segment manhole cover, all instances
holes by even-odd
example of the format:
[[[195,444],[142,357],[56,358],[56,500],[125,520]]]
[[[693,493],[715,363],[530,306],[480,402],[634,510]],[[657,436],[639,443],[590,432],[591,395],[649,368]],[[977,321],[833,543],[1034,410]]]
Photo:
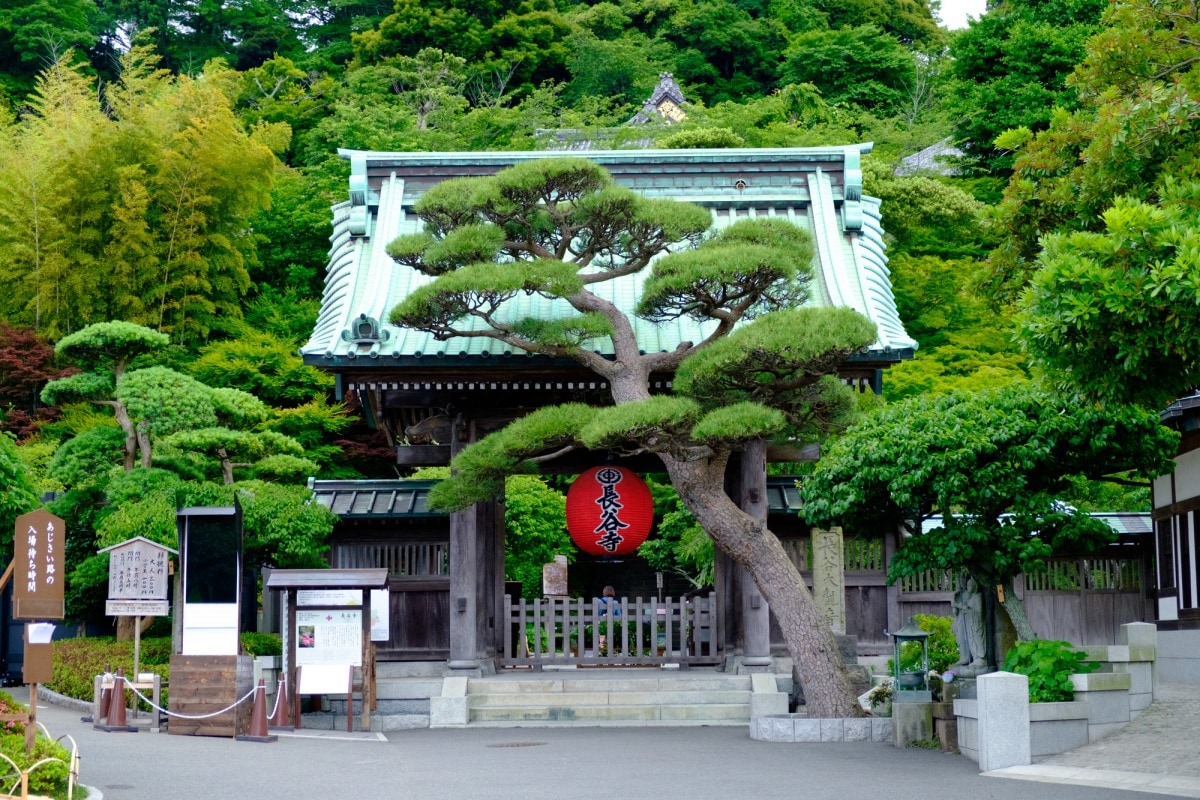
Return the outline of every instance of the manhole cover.
[[[545,742],[509,742],[489,745],[487,746],[491,748],[512,748],[533,747],[545,745]]]

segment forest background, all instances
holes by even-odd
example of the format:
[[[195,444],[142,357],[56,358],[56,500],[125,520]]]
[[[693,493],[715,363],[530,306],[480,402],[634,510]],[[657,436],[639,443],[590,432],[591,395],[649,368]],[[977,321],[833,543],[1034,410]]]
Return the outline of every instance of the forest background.
[[[95,550],[137,534],[172,542],[177,505],[244,502],[251,559],[285,568],[321,564],[332,518],[305,500],[304,478],[395,477],[394,455],[360,420],[354,397],[334,401],[331,378],[303,365],[296,353],[319,309],[333,203],[345,200],[348,169],[337,148],[397,151],[540,150],[585,141],[612,147],[782,147],[875,142],[864,164],[865,192],[882,199],[893,283],[901,316],[920,351],[886,373],[884,402],[1068,380],[1070,370],[1041,347],[1028,286],[1049,269],[1043,236],[1105,230],[1104,214],[1119,201],[1167,215],[1166,230],[1194,229],[1192,195],[1164,191],[1164,176],[1190,180],[1196,166],[1195,3],[1079,0],[1003,0],[961,31],[939,26],[937,0],[491,0],[348,0],[333,4],[140,0],[20,0],[0,10],[0,427],[0,530],[47,491],[58,493],[50,508],[69,521],[70,614],[92,616],[104,597],[104,561]],[[523,477],[509,492],[512,564],[539,564],[566,544],[558,516],[563,486]],[[659,566],[704,582],[705,540],[666,487],[657,487],[661,537],[646,553]],[[1148,510],[1146,485],[1105,482],[1084,470],[1055,483],[1060,500],[1084,511]],[[629,124],[664,72],[674,75],[688,101],[682,123]],[[1091,293],[1056,311],[1070,322],[1125,311],[1134,301]],[[1197,323],[1175,319],[1184,352]],[[932,146],[939,155],[915,166],[904,158]],[[1183,267],[1187,292],[1200,280],[1191,262]],[[1162,404],[1173,384],[1139,401]],[[1195,378],[1190,356],[1173,373]],[[1144,368],[1133,353],[1124,368]]]

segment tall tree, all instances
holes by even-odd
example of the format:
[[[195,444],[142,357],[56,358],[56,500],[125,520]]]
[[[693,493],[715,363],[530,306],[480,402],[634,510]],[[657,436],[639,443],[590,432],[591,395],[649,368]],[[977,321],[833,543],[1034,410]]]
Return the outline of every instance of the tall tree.
[[[0,322],[0,427],[16,434],[19,439],[30,435],[36,430],[38,423],[46,420],[51,410],[40,401],[40,392],[48,382],[64,376],[66,371],[55,366],[53,347],[30,330]]]
[[[10,435],[0,431],[0,530],[6,534],[14,529],[16,518],[38,507],[38,500],[33,483],[17,453],[16,447]],[[11,556],[11,537],[5,534],[0,540],[0,558],[7,562]]]
[[[214,64],[200,80],[173,79],[153,68],[149,49],[139,44],[123,57],[120,83],[105,87],[106,114],[96,101],[94,88],[66,58],[42,74],[28,117],[0,129],[0,160],[15,167],[0,174],[0,275],[12,290],[0,298],[0,313],[56,338],[93,322],[121,317],[171,333],[182,343],[207,335],[219,318],[240,316],[239,302],[250,286],[246,263],[255,259],[254,234],[248,220],[266,203],[277,160],[265,142],[278,143],[282,128],[263,124],[250,134],[240,130],[225,91],[231,75]]]
[[[1037,638],[1010,583],[1018,573],[1045,570],[1045,560],[1054,552],[1088,552],[1114,538],[1109,525],[1061,503],[1075,476],[1098,479],[1129,471],[1146,480],[1169,471],[1179,435],[1159,424],[1157,414],[1126,406],[1099,407],[1072,397],[1051,396],[1026,385],[975,394],[959,393],[914,398],[887,406],[851,429],[824,453],[813,475],[802,484],[803,516],[810,525],[842,525],[859,532],[904,529],[904,541],[889,565],[889,581],[931,570],[967,570],[981,587],[1004,587],[1000,600],[1021,639]]]
[[[65,0],[58,2],[43,0],[26,0],[22,2],[7,2],[0,6],[0,96],[17,103],[33,90],[36,77],[47,65],[72,48],[85,49],[97,41],[93,22],[97,8],[92,0]]]
[[[94,324],[60,340],[54,349],[57,354],[82,366],[84,372],[51,382],[42,391],[41,400],[54,406],[63,402],[80,400],[112,408],[116,421],[125,435],[122,449],[125,471],[133,470],[138,448],[137,429],[126,405],[113,395],[135,358],[164,349],[170,341],[167,335],[127,322],[115,321]],[[148,461],[149,453],[144,453],[143,458]]]
[[[804,296],[814,250],[805,232],[783,219],[745,221],[699,243],[712,222],[708,210],[688,204],[644,198],[615,185],[605,170],[584,159],[555,159],[518,165],[486,178],[445,181],[422,196],[415,211],[426,222],[426,232],[396,239],[387,250],[398,262],[436,277],[392,310],[392,322],[447,338],[457,335],[494,338],[531,352],[574,359],[610,383],[613,407],[557,406],[534,412],[465,450],[454,460],[455,475],[437,487],[431,500],[444,507],[461,507],[499,494],[506,474],[533,470],[537,460],[578,447],[652,453],[660,459],[685,505],[723,551],[747,568],[774,611],[803,682],[812,716],[854,716],[862,713],[831,635],[794,564],[764,522],[743,512],[723,491],[730,456],[749,443],[784,435],[810,440],[845,423],[854,405],[852,392],[831,374],[840,361],[875,341],[874,325],[850,309],[794,308]],[[597,291],[604,283],[649,269],[637,313],[648,320],[666,323],[686,316],[715,322],[710,336],[668,352],[642,352],[628,313]],[[504,321],[493,312],[523,291],[562,302],[561,317]],[[650,374],[675,371],[674,396],[650,396]],[[601,335],[611,341],[616,357],[607,360],[583,343]],[[737,323],[762,314],[752,323],[736,329]]]
[[[997,137],[1008,129],[1023,126],[1033,130],[1046,129],[1054,108],[1077,108],[1076,93],[1066,85],[1068,76],[1083,57],[1085,40],[1096,32],[1107,0],[1002,0],[951,41],[952,71],[958,85],[949,102],[956,120],[954,137],[976,167],[1004,178],[1012,166],[1012,155],[994,144]]]

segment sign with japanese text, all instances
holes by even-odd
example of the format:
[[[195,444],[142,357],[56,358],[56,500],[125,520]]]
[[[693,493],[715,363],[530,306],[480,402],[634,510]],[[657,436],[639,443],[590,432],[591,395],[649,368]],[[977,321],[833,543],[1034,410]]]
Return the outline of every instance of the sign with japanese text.
[[[105,615],[110,616],[166,616],[169,612],[168,600],[118,600],[108,599],[106,603]]]
[[[13,583],[14,587],[13,619],[64,619],[64,606],[63,550],[65,542],[65,527],[62,519],[44,510],[40,509],[18,517],[15,526]]]
[[[109,554],[109,577],[108,600],[166,601],[170,569],[169,548],[141,537],[137,537],[106,549]]]
[[[341,664],[361,666],[362,658],[362,609],[346,610],[330,609],[321,611],[301,610],[296,611],[296,663],[300,666],[319,664]]]

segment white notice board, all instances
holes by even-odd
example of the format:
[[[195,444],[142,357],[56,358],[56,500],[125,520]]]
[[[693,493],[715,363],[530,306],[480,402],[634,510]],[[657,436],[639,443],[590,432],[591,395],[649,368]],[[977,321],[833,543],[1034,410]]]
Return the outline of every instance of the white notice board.
[[[295,637],[298,666],[334,664],[361,666],[362,654],[362,609],[301,610],[297,608]]]
[[[351,687],[352,673],[353,667],[346,664],[317,664],[300,667],[299,672],[299,686],[296,693],[302,695],[315,694],[346,694]]]

